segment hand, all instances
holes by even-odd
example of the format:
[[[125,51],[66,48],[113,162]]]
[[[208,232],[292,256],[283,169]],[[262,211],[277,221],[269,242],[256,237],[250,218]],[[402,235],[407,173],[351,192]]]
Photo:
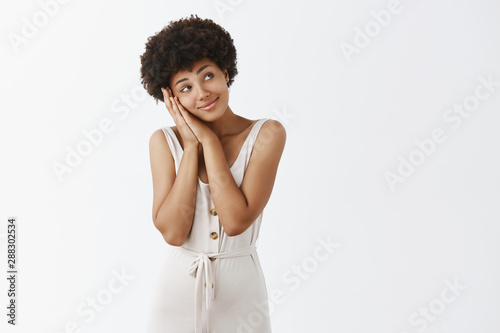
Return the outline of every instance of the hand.
[[[189,145],[195,145],[197,146],[200,142],[195,135],[188,125],[184,117],[184,113],[187,113],[182,106],[179,107],[180,103],[176,102],[172,93],[169,88],[161,88],[163,93],[165,104],[174,121],[179,132],[182,138],[184,145],[184,149]]]
[[[197,117],[193,115],[184,108],[176,96],[173,99],[174,104],[174,108],[178,110],[187,125],[197,139],[199,143],[203,144],[208,142],[208,140],[213,139],[218,139],[214,132],[202,122]]]

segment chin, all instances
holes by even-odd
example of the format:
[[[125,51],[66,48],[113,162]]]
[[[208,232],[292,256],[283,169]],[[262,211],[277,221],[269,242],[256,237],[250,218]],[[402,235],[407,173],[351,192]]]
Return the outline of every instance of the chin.
[[[227,104],[226,106],[222,108],[219,104],[216,108],[209,111],[204,111],[202,110],[196,114],[193,114],[199,119],[208,122],[212,122],[220,118],[224,115],[225,111],[219,111],[222,110],[226,110],[227,108]]]
[[[204,118],[199,117],[197,118],[203,121],[209,123],[207,122],[212,122],[217,120],[221,118],[222,115],[216,114],[208,114],[203,117]]]
[[[193,113],[194,112],[189,112],[190,114],[199,120],[205,122],[211,122],[215,120],[214,118],[214,114],[211,114],[207,112],[203,113],[205,111],[199,111],[201,112]]]

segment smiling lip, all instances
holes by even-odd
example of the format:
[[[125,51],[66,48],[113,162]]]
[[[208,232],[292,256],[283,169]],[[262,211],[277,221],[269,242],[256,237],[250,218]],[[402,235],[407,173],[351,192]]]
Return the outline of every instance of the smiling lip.
[[[218,97],[211,102],[203,107],[200,107],[200,109],[208,111],[209,110],[210,110],[215,107],[218,101],[218,98],[220,97]]]

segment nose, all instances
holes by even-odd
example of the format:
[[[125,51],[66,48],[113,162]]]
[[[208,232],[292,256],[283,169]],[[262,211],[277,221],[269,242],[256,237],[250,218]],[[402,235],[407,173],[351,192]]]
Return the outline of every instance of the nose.
[[[208,90],[205,89],[201,86],[199,86],[198,89],[198,99],[201,100],[202,100],[210,94]]]

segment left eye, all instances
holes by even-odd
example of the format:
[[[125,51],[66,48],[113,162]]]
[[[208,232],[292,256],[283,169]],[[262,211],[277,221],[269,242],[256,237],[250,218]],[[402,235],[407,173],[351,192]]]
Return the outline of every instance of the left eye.
[[[206,78],[210,76],[211,79],[213,76],[213,74],[212,73],[208,73],[205,77]]]

